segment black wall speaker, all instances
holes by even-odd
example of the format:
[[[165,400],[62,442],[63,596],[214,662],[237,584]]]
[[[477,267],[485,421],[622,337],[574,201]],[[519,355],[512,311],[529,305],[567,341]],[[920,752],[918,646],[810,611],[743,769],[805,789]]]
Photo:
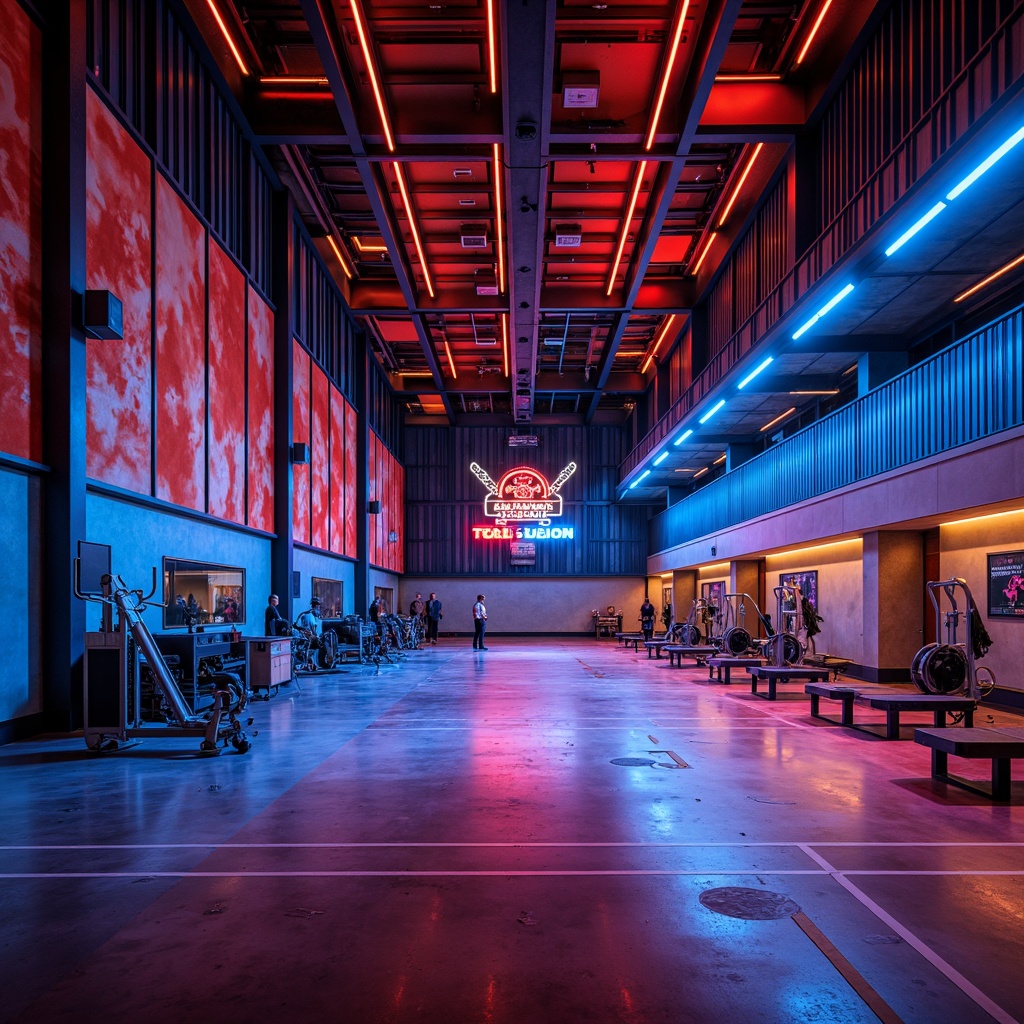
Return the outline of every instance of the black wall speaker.
[[[308,464],[310,461],[310,449],[308,443],[296,442],[291,445],[291,460],[293,464]]]
[[[367,505],[367,512],[372,515],[381,513],[381,500],[370,500]]]
[[[87,334],[93,338],[107,340],[123,340],[123,306],[121,300],[110,292],[105,290],[86,290],[84,304],[83,327]]]

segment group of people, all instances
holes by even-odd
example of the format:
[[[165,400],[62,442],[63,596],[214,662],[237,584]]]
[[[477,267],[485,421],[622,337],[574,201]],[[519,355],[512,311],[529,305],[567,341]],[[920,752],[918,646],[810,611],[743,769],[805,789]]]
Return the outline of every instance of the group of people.
[[[442,603],[437,597],[436,592],[431,592],[426,603],[422,599],[422,595],[418,592],[410,605],[409,616],[420,620],[424,628],[425,642],[431,645],[436,645],[440,622],[443,617]],[[371,605],[371,618],[373,617]]]

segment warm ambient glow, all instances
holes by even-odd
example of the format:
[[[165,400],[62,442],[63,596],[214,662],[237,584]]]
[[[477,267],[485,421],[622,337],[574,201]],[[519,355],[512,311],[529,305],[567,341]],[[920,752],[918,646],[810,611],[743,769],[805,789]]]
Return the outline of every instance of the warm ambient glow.
[[[973,517],[940,523],[940,527],[948,527],[967,524],[998,517],[1024,515],[1024,509],[1014,509],[1003,512],[991,513]]]
[[[334,235],[328,234],[327,239],[338,260],[347,279],[351,280],[353,276],[342,253],[333,236]]]
[[[804,44],[794,62],[794,66],[798,65],[802,62],[818,31],[831,4],[832,0],[826,0],[821,9]]]
[[[418,371],[412,370],[404,370],[400,371],[396,371],[396,376],[403,378],[422,377],[432,378],[433,376],[432,372],[428,370],[422,370]]]
[[[361,253],[373,253],[378,254],[387,252],[387,247],[383,244],[373,244],[363,243],[358,236],[352,235],[351,239],[356,248]]]
[[[1003,275],[1024,262],[1024,253],[1023,253],[976,284],[954,298],[954,302],[960,302],[972,295]]]
[[[497,92],[497,68],[494,11],[494,0],[487,0],[488,55],[490,80],[490,92],[493,94]]]
[[[672,324],[676,318],[677,314],[672,314],[665,323],[655,342],[653,348],[641,368],[641,374],[645,373],[658,351]]]
[[[505,294],[505,270],[503,237],[501,161],[499,144],[493,143],[493,171],[495,202],[495,243],[498,259],[498,282],[499,294]]]
[[[314,76],[264,76],[259,79],[260,86],[273,85],[314,85],[327,86],[329,83],[327,78],[322,76],[318,77]]]
[[[453,379],[457,379],[457,374],[448,338],[444,336],[443,341],[444,347],[452,377]]]
[[[744,170],[741,175],[721,216],[718,223],[718,228],[721,229],[725,223],[732,208],[758,156],[764,145],[764,142],[759,142],[756,146]]]
[[[823,552],[830,551],[838,555],[849,549],[856,549],[862,547],[862,540],[858,538],[835,541],[793,549],[765,554],[766,560],[773,559],[784,559],[791,562],[793,557],[798,555],[802,556],[814,553],[820,556]],[[848,552],[853,555],[854,550]]]
[[[736,83],[759,82],[781,81],[783,76],[777,73],[728,73],[716,75],[714,80],[718,83]]]
[[[610,296],[614,287],[620,261],[623,253],[637,201],[647,164],[646,160],[640,162],[636,175],[626,216],[623,222],[619,243],[607,285],[606,295]]]
[[[696,276],[716,237],[716,232],[712,231],[709,235],[704,249],[693,268],[690,272],[691,276]]]
[[[709,471],[709,467],[705,466],[694,474],[693,479],[695,480],[703,475]]]
[[[232,37],[227,28],[216,5],[215,0],[207,0],[208,5],[217,24],[235,60],[243,75],[249,75],[249,70],[234,42]]]
[[[399,188],[408,217],[415,248],[422,268],[425,283],[430,297],[434,298],[435,294],[431,278],[420,239],[415,216],[409,197],[401,165],[395,161],[394,167]]]
[[[675,29],[668,59],[663,73],[653,114],[644,146],[645,151],[651,150],[656,133],[660,116],[677,54],[684,26],[690,0],[684,0],[678,18]]]
[[[719,465],[726,461],[726,456],[724,452],[720,457],[713,462],[712,465]]]
[[[830,390],[818,390],[796,391],[790,391],[789,395],[806,396],[836,395],[840,392],[836,389],[832,389]]]
[[[790,408],[760,428],[760,432],[764,432],[796,412],[795,406]]]
[[[502,324],[502,346],[504,374],[507,378],[510,374],[509,365],[508,321],[508,314],[503,313],[501,318]]]
[[[350,0],[350,5],[356,25],[358,37],[374,95],[388,150],[394,152],[395,146],[384,101],[383,94],[378,79],[377,72],[364,26],[358,0]]]

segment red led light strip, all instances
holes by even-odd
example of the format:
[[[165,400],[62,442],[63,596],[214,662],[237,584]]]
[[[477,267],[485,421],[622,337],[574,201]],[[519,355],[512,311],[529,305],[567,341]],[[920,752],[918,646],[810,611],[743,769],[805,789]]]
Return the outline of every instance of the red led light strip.
[[[387,146],[390,152],[395,152],[394,140],[392,135],[387,112],[375,65],[364,26],[362,14],[359,8],[358,0],[350,0],[350,5],[354,18],[361,48],[367,68]]]
[[[799,65],[803,60],[815,37],[833,0],[826,0],[822,7],[809,35],[794,62],[794,66]]]
[[[493,143],[493,167],[495,202],[495,242],[498,259],[498,285],[500,295],[505,293],[505,270],[503,232],[501,164],[499,144]]]
[[[651,149],[657,130],[659,120],[681,39],[690,0],[684,0],[678,17],[667,63],[663,74],[653,115],[644,146],[645,151]]]
[[[667,320],[657,338],[653,348],[641,368],[641,374],[645,373],[653,359],[654,359],[661,345],[668,333],[677,315],[673,313]]]
[[[709,235],[703,251],[694,266],[692,271],[690,271],[691,276],[696,276],[716,237],[717,233],[712,231]]]
[[[343,256],[341,251],[333,236],[334,235],[328,234],[327,239],[336,256],[347,279],[351,280],[353,275],[347,264],[347,262]]]
[[[424,280],[431,299],[435,297],[434,289],[429,270],[421,242],[414,212],[408,193],[401,164],[396,161],[393,165],[396,175],[397,181],[409,222],[414,244],[424,276]]]
[[[445,336],[443,339],[444,347],[453,379],[458,379],[448,338]]]
[[[494,0],[487,0],[487,20],[490,91],[493,94],[497,92],[497,69],[494,12]]]
[[[509,365],[508,336],[508,315],[503,313],[502,316],[502,344],[503,358],[504,376],[510,377]]]
[[[234,42],[234,41],[225,24],[214,0],[207,0],[208,5],[217,24],[231,52],[243,75],[248,75],[250,72]]]
[[[759,142],[756,146],[744,170],[741,175],[721,216],[718,223],[718,229],[722,228],[751,170],[753,165],[764,145],[764,142]]]
[[[640,163],[635,179],[628,209],[623,225],[616,254],[606,289],[606,295],[610,296],[613,290],[624,248],[629,232],[630,226],[647,164],[646,160]]]

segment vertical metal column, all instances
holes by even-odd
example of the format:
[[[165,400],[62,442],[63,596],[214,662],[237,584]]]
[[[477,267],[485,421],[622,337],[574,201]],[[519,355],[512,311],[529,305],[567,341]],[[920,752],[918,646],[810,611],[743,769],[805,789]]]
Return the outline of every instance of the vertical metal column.
[[[44,714],[50,728],[66,732],[81,723],[82,673],[86,619],[84,603],[74,596],[73,561],[78,540],[86,538],[86,348],[82,317],[86,280],[86,0],[69,0],[62,13],[55,6],[43,34],[43,268],[43,379],[45,383],[43,458],[52,472],[43,478],[44,588],[45,631],[42,670]]]
[[[355,510],[357,533],[357,559],[355,567],[355,604],[354,613],[366,619],[371,598],[369,592],[369,518],[367,509],[369,481],[369,413],[371,403],[369,361],[371,357],[365,333],[359,331],[355,340],[355,394],[357,405]]]
[[[275,536],[271,543],[271,587],[279,596],[281,613],[290,624],[295,617],[292,594],[293,552],[292,510],[293,502],[293,477],[291,459],[293,424],[292,326],[295,313],[293,306],[295,263],[295,238],[293,201],[289,193],[282,191],[274,195],[272,217],[273,258],[272,267],[272,291],[275,308],[274,329],[274,446],[273,463]]]

